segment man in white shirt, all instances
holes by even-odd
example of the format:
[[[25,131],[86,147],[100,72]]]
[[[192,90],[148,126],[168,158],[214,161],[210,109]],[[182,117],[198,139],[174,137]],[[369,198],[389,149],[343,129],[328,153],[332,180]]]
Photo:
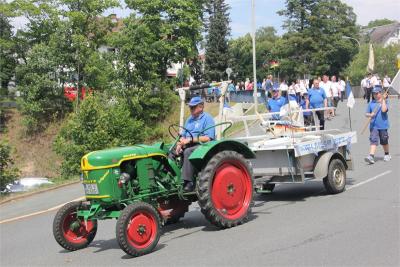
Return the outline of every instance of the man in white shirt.
[[[333,101],[333,105],[336,109],[340,98],[341,92],[340,84],[336,81],[336,76],[332,76],[331,79],[331,86]],[[335,110],[332,111],[333,116],[335,116]]]
[[[383,85],[384,89],[388,88],[390,86],[391,82],[391,79],[390,78],[386,73],[383,80]]]
[[[329,82],[329,78],[327,75],[323,75],[322,80],[319,84],[320,88],[323,88],[325,92],[327,99],[327,103],[328,107],[332,107],[333,105],[333,101],[332,84],[330,80]],[[328,112],[328,116],[332,116],[333,112],[333,110],[329,110]],[[328,117],[328,118],[329,120],[330,118]]]
[[[366,81],[366,95],[367,103],[369,103],[371,99],[372,94],[372,90],[374,86],[377,82],[377,81],[376,77],[372,76],[371,72],[370,74],[369,72]]]
[[[339,77],[338,76],[338,81],[340,88],[340,94],[341,102],[343,102],[345,94],[345,81],[343,80]]]
[[[281,93],[282,96],[286,98],[287,97],[288,85],[287,85],[285,80],[282,80],[281,85],[280,83],[279,89]]]
[[[363,90],[364,93],[363,98],[366,99],[367,89],[367,77],[364,77],[361,81],[360,85]]]

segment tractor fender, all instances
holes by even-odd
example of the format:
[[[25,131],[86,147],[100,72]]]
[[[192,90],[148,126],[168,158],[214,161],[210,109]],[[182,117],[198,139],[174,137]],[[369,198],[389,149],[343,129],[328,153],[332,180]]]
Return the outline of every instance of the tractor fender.
[[[314,178],[317,179],[322,179],[326,177],[328,173],[329,164],[332,159],[339,159],[343,162],[346,169],[348,169],[348,166],[344,157],[338,152],[337,152],[328,151],[321,154],[315,159],[314,164]]]
[[[248,146],[241,142],[234,140],[220,140],[216,141],[213,141],[205,143],[201,145],[196,149],[192,153],[189,158],[190,162],[197,168],[195,169],[201,170],[202,168],[208,161],[211,157],[219,152],[227,150],[235,151],[241,154],[248,159],[255,158],[255,154]]]

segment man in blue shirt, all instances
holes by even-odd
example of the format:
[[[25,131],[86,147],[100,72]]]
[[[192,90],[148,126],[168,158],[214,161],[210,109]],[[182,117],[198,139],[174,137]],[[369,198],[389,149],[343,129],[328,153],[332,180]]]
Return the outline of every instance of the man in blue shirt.
[[[327,97],[325,93],[324,89],[320,88],[319,85],[319,80],[314,78],[313,82],[313,86],[308,92],[310,105],[310,109],[327,107]],[[319,120],[320,126],[320,130],[324,130],[325,123],[324,112],[323,110],[319,111],[316,111],[317,116]]]
[[[183,151],[183,156],[182,175],[184,183],[184,191],[189,192],[194,190],[193,176],[194,174],[194,168],[192,164],[189,160],[189,158],[192,153],[198,146],[200,142],[204,143],[215,139],[215,128],[213,127],[215,124],[213,117],[209,114],[203,111],[204,109],[204,103],[201,97],[197,96],[192,98],[188,104],[190,109],[191,115],[187,120],[184,127],[188,130],[182,132],[181,135],[182,136],[176,146],[176,154],[181,154]],[[199,136],[200,132],[202,134]],[[208,129],[205,131],[203,130]]]
[[[364,159],[367,163],[371,164],[375,163],[374,155],[377,147],[379,143],[383,146],[384,153],[385,153],[383,161],[390,161],[391,157],[389,153],[388,135],[389,123],[388,113],[389,109],[388,101],[385,98],[387,97],[382,95],[382,88],[380,85],[376,85],[372,90],[373,96],[373,100],[369,102],[366,112],[366,116],[370,119],[370,150],[369,155]]]
[[[269,98],[266,106],[269,112],[280,112],[281,107],[285,105],[287,103],[287,99],[279,95],[279,88],[273,88],[272,91],[272,98]],[[280,118],[279,114],[276,114],[272,115],[272,120],[279,120]]]

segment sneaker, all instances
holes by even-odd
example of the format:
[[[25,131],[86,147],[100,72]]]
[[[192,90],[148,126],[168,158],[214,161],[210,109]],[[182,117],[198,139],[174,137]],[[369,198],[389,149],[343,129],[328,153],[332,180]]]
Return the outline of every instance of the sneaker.
[[[367,156],[364,160],[368,163],[370,164],[374,164],[375,163],[374,156],[373,158],[370,154],[369,156]]]
[[[384,160],[386,162],[391,160],[391,156],[389,155],[384,155],[383,161]]]

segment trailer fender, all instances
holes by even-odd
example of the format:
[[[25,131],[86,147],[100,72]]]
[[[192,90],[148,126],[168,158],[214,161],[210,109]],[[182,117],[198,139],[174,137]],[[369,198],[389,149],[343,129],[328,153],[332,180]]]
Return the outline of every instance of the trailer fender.
[[[221,140],[217,141],[212,141],[201,145],[190,155],[189,159],[192,164],[197,168],[195,169],[201,170],[202,168],[208,161],[211,157],[219,152],[227,150],[235,151],[241,154],[248,159],[255,158],[254,152],[245,144],[238,141],[232,140]]]
[[[326,177],[328,173],[329,164],[331,160],[336,158],[341,160],[344,164],[346,169],[348,169],[348,166],[346,161],[342,155],[340,154],[341,153],[328,151],[319,155],[315,160],[314,163],[314,178],[318,179],[322,179]]]

